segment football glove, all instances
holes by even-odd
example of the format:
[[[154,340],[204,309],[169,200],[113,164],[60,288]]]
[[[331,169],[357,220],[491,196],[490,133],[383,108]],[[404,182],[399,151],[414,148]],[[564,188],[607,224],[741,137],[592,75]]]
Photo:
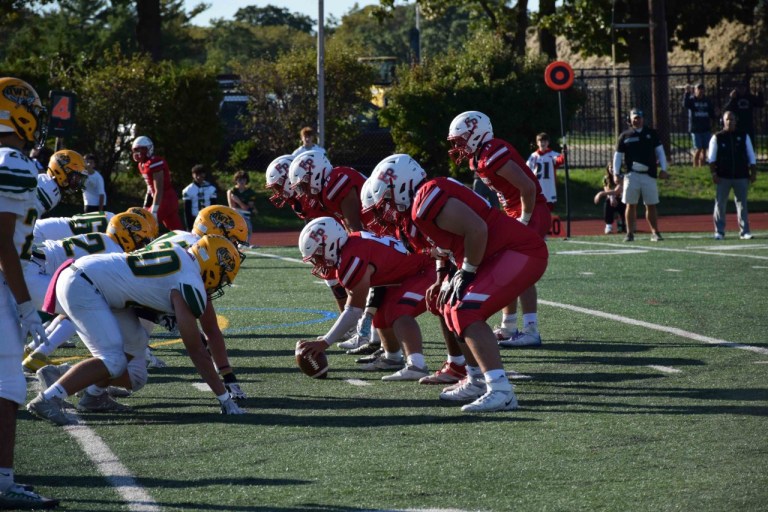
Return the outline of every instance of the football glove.
[[[454,275],[450,283],[451,290],[449,298],[449,303],[451,307],[461,301],[469,284],[475,279],[477,273],[468,271],[460,268]]]
[[[233,399],[237,401],[241,400],[245,400],[247,397],[243,390],[240,387],[238,383],[235,382],[231,383],[224,383],[225,387],[230,394]]]
[[[445,305],[450,296],[452,288],[452,279],[444,279],[441,284],[440,289],[438,296],[437,302],[439,306]]]
[[[22,339],[26,340],[28,334],[30,335],[37,346],[47,342],[46,334],[41,319],[35,306],[34,306],[30,300],[17,305],[17,309],[21,328]]]
[[[220,403],[221,407],[221,414],[228,415],[238,415],[245,414],[246,410],[239,407],[235,402],[231,396],[224,401]]]

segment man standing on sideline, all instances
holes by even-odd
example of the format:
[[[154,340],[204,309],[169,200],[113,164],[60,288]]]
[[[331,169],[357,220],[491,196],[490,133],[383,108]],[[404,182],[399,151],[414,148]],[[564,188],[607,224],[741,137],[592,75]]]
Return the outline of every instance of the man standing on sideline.
[[[193,181],[182,190],[182,196],[184,207],[184,214],[187,231],[191,231],[196,217],[201,210],[216,203],[217,199],[217,191],[215,186],[206,180],[208,172],[206,166],[197,163],[191,170]]]
[[[730,92],[730,98],[724,107],[722,112],[731,111],[736,115],[736,129],[744,131],[748,134],[754,145],[755,144],[754,113],[754,108],[762,108],[764,105],[764,98],[761,91],[756,95],[752,94],[749,89],[749,82],[745,79],[738,83],[735,89]]]
[[[747,240],[752,239],[748,219],[747,196],[749,184],[756,182],[756,158],[750,137],[745,131],[737,128],[737,119],[734,112],[726,111],[723,116],[724,129],[712,136],[709,145],[708,159],[712,175],[712,179],[716,187],[716,194],[714,211],[715,239],[720,240],[725,239],[726,209],[729,193],[733,188],[741,239]]]
[[[698,83],[693,89],[689,84],[686,88],[683,103],[684,107],[688,112],[688,130],[691,134],[694,151],[693,162],[694,167],[704,166],[706,161],[706,150],[711,131],[711,123],[715,120],[714,105],[709,98],[704,96],[704,87],[703,83]]]
[[[0,328],[4,334],[0,346],[0,509],[35,509],[56,507],[59,501],[45,498],[14,481],[14,451],[16,435],[17,406],[25,401],[27,387],[20,363],[22,358],[24,341],[29,333],[40,341],[45,341],[45,332],[35,306],[32,302],[23,274],[21,260],[30,258],[28,251],[36,214],[36,194],[38,170],[35,163],[24,152],[25,147],[33,144],[39,147],[45,139],[45,110],[36,91],[27,83],[17,78],[1,77],[0,82]]]
[[[656,205],[660,203],[656,178],[668,179],[667,163],[662,143],[656,130],[644,126],[643,111],[634,107],[630,113],[631,128],[621,133],[618,139],[613,161],[613,168],[618,182],[623,179],[623,202],[627,205],[625,214],[627,231],[624,242],[632,242],[636,231],[637,213],[637,205],[641,196],[646,208],[646,219],[651,229],[650,241],[655,242],[663,240],[658,228],[658,217]],[[626,161],[626,174],[622,175],[622,161]]]
[[[84,159],[86,169],[87,179],[84,183],[83,188],[84,213],[97,212],[103,212],[106,201],[106,196],[104,182],[103,178],[99,172],[95,169],[96,162],[94,154],[85,154]]]
[[[172,182],[170,170],[165,159],[154,155],[154,145],[151,139],[145,136],[139,136],[132,142],[132,158],[138,164],[138,168],[147,185],[147,191],[143,207],[149,209],[158,222],[162,224],[170,231],[184,229],[178,211],[178,198]]]

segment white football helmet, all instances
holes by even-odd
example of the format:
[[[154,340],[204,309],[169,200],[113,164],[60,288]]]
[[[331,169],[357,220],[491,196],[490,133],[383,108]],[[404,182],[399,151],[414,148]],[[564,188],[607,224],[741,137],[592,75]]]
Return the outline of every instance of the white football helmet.
[[[338,264],[340,256],[340,251],[348,239],[348,234],[342,225],[332,217],[319,217],[308,223],[303,229],[299,237],[299,248],[301,252],[303,261],[313,264],[312,274],[325,280],[332,275]]]
[[[450,125],[447,139],[451,143],[452,147],[449,151],[449,155],[457,165],[474,154],[483,143],[493,138],[493,129],[489,117],[482,113],[477,111],[467,111],[455,117]]]
[[[381,236],[387,231],[387,226],[383,219],[379,218],[377,214],[375,199],[373,192],[373,187],[374,183],[371,179],[367,179],[361,187],[360,196],[361,202],[362,220],[365,224],[366,229],[372,233]]]
[[[326,177],[331,173],[332,166],[323,150],[313,150],[301,153],[295,157],[291,163],[289,170],[289,177],[290,187],[295,190],[298,195],[319,195]]]
[[[266,184],[265,188],[273,190],[273,194],[268,198],[276,207],[281,208],[286,205],[286,200],[294,196],[294,191],[290,187],[288,181],[290,165],[293,159],[292,155],[282,155],[273,160],[269,165],[266,171]]]
[[[398,224],[401,217],[408,216],[418,186],[427,179],[427,174],[419,164],[407,154],[395,154],[384,159],[378,164],[367,181],[371,181],[370,188],[374,203],[373,210],[376,217],[388,224]]]
[[[146,157],[149,158],[153,156],[154,150],[154,146],[152,141],[149,137],[145,136],[140,136],[133,140],[132,147],[131,146],[133,152],[138,148],[146,148]]]

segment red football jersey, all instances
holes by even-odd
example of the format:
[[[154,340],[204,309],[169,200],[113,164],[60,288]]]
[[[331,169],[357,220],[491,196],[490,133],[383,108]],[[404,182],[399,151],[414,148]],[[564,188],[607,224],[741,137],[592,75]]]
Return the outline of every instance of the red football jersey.
[[[399,284],[406,278],[419,272],[423,269],[435,265],[429,255],[408,253],[405,247],[399,240],[389,237],[379,237],[368,232],[351,232],[348,240],[341,250],[340,260],[337,270],[337,276],[340,282],[345,288],[350,289],[359,283],[366,271],[369,264],[375,266],[375,271],[371,277],[371,286],[385,286]]]
[[[494,208],[483,198],[459,182],[449,178],[440,177],[429,181],[420,187],[414,198],[411,213],[412,221],[434,247],[450,251],[457,266],[461,266],[464,256],[464,238],[436,226],[436,219],[449,199],[454,198],[464,203],[487,223],[488,238],[483,261],[503,249],[512,250],[533,257],[547,259],[548,253],[545,242],[538,234],[517,221]]]
[[[342,223],[344,219],[341,207],[341,202],[350,194],[355,194],[359,197],[361,188],[366,180],[366,177],[354,169],[347,167],[335,167],[327,177],[323,185],[320,202],[329,215],[334,217]]]
[[[507,215],[517,218],[522,214],[522,206],[519,189],[507,180],[496,173],[507,161],[511,160],[521,168],[536,186],[536,206],[546,207],[547,202],[539,182],[536,176],[527,165],[526,162],[512,145],[501,139],[494,138],[483,144],[478,153],[477,158],[470,159],[470,168],[475,171],[485,184],[498,195],[501,203]]]
[[[146,161],[138,163],[138,168],[147,185],[149,191],[154,198],[155,192],[153,177],[154,173],[162,170],[163,190],[164,196],[169,196],[177,197],[172,183],[170,169],[165,159],[158,156],[153,156]]]
[[[299,196],[294,196],[289,199],[289,203],[298,217],[304,220],[311,220],[320,217],[327,216],[330,214],[325,211],[320,203],[317,199],[303,195]]]

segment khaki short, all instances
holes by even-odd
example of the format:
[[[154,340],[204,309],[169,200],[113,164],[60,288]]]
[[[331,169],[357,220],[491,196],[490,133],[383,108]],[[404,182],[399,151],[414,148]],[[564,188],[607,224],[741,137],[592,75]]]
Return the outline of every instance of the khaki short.
[[[641,196],[645,205],[655,205],[659,203],[659,198],[657,184],[657,180],[651,177],[646,173],[632,172],[624,176],[622,200],[625,204],[637,204]]]

